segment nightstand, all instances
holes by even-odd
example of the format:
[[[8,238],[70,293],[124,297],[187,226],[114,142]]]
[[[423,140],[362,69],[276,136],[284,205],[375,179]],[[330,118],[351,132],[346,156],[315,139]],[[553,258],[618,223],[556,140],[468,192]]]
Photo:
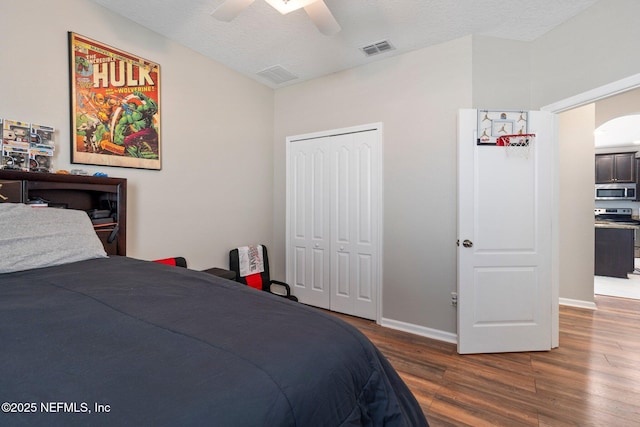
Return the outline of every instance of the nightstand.
[[[236,273],[233,271],[228,270],[220,268],[215,267],[208,269],[202,271],[216,276],[235,281],[236,277]]]

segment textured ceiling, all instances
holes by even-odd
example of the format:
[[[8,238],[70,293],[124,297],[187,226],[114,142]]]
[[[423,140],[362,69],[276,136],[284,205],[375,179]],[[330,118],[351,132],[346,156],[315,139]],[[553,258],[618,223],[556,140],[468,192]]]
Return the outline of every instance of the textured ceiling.
[[[598,0],[324,0],[342,29],[337,35],[325,36],[318,31],[303,9],[283,16],[262,0],[257,0],[230,22],[218,21],[210,15],[225,0],[92,0],[108,9],[169,38],[268,86],[275,88],[297,83],[399,54],[473,34],[485,35],[521,41],[531,41],[578,14]],[[286,83],[275,84],[256,73],[273,66],[280,66],[298,77]],[[387,39],[396,49],[369,57],[365,56],[360,48]]]

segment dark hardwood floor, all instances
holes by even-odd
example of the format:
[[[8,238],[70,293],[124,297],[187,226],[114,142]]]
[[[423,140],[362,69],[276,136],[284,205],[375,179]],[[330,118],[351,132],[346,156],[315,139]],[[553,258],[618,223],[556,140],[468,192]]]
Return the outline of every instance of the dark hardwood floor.
[[[640,426],[640,301],[612,297],[596,296],[597,311],[560,306],[560,347],[547,352],[457,355],[455,345],[381,327],[370,321],[346,316],[340,316],[357,327],[375,343],[396,369],[419,401],[431,426],[632,426]]]

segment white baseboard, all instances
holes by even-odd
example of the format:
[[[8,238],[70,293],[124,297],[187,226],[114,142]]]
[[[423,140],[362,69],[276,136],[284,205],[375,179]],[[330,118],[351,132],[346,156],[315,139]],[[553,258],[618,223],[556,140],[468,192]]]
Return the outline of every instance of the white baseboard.
[[[450,343],[457,344],[457,334],[429,328],[399,321],[391,319],[382,318],[379,325],[393,329],[398,330],[433,339]]]
[[[450,343],[457,344],[457,334],[425,327],[391,319],[382,318],[380,322],[381,326],[433,339]],[[562,305],[593,310],[597,310],[597,305],[593,302],[563,298],[559,298],[559,304]]]
[[[588,309],[593,310],[597,310],[597,306],[596,306],[595,302],[585,301],[581,300],[577,300],[565,298],[559,298],[559,304],[562,305]]]

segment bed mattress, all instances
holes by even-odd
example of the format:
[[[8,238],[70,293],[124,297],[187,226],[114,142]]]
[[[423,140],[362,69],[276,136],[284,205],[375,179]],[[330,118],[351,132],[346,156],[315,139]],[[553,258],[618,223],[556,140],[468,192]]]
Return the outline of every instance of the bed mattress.
[[[130,258],[113,256],[0,275],[0,404],[0,425],[129,425],[178,426],[199,425],[232,426],[424,426],[428,424],[413,395],[377,348],[354,327],[321,311],[205,273]]]

